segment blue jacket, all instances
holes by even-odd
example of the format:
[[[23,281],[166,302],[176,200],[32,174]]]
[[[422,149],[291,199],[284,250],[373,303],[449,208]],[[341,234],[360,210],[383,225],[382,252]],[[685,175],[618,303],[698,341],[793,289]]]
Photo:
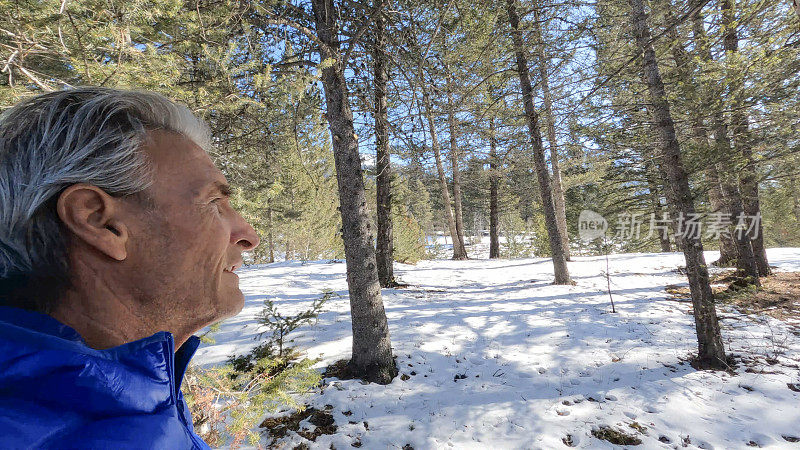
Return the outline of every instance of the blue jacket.
[[[159,332],[150,337],[105,350],[90,349],[75,330],[46,315],[19,309],[0,306],[0,449],[30,448],[87,449],[208,449],[207,445],[194,433],[189,411],[180,391],[180,384],[190,359],[199,345],[199,339],[193,336],[175,354],[173,336],[167,332]]]

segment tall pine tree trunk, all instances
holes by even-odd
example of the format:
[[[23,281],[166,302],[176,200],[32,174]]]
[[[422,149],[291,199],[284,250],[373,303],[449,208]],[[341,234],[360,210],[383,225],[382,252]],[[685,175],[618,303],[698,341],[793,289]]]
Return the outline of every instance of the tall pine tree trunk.
[[[352,356],[349,366],[354,375],[367,381],[388,384],[397,373],[393,358],[388,324],[382,300],[376,265],[375,251],[373,246],[362,170],[344,73],[345,67],[340,51],[338,13],[332,0],[311,0],[318,38],[321,43],[319,50],[321,60],[333,60],[333,64],[324,67],[321,74],[326,102],[326,115],[331,133],[338,187],[353,331]]]
[[[452,98],[452,89],[451,76],[448,75],[446,90],[448,106],[448,118],[450,149],[453,183],[453,193],[454,215],[456,230],[462,255],[461,259],[467,259],[467,254],[465,248],[461,186],[461,181],[459,163],[460,162],[457,139],[457,126]]]
[[[268,204],[267,209],[268,233],[268,241],[269,259],[269,263],[273,263],[275,261],[274,250],[273,227],[272,212],[272,208]]]
[[[693,62],[687,52],[675,26],[675,19],[672,12],[676,7],[668,0],[664,4],[664,25],[667,31],[667,37],[672,43],[671,48],[677,74],[685,92],[684,96],[688,99],[703,99],[702,93],[702,87],[698,86],[693,76],[692,66]],[[688,113],[690,120],[691,135],[694,145],[709,153],[715,148],[715,144],[711,142],[701,112],[701,105],[690,105]],[[714,162],[707,166],[705,171],[708,184],[708,196],[712,213],[730,214],[721,190],[721,185]],[[720,233],[720,258],[712,264],[723,267],[728,267],[735,264],[737,260],[738,250],[731,233]],[[696,6],[698,9],[693,19],[697,19],[701,6]],[[703,38],[697,42],[705,42]],[[701,43],[697,48],[703,48]]]
[[[711,86],[705,85],[704,96],[712,107],[712,115],[711,120],[714,137],[713,141],[712,164],[716,164],[718,184],[725,208],[734,224],[744,212],[744,206],[738,182],[738,171],[732,162],[733,150],[728,134],[728,129],[723,115],[722,108]],[[746,281],[759,285],[758,268],[749,234],[733,229],[730,238],[736,249],[736,266]],[[711,62],[713,58],[707,41],[701,9],[699,5],[692,18],[696,50],[702,59]]]
[[[393,270],[393,230],[391,206],[391,185],[392,177],[389,142],[387,102],[387,82],[384,19],[380,11],[375,18],[375,39],[373,51],[374,67],[375,106],[374,115],[376,142],[376,202],[377,230],[376,253],[377,267],[379,282],[382,287],[391,287],[395,285]]]
[[[547,137],[549,145],[552,174],[552,193],[559,232],[561,238],[566,260],[570,261],[569,238],[566,217],[565,200],[560,169],[558,147],[555,123],[555,118],[552,105],[552,96],[549,85],[548,60],[545,56],[545,46],[541,29],[539,13],[539,6],[538,1],[534,8],[533,38],[536,42],[535,46],[543,98],[544,113],[547,127]]]
[[[723,198],[734,223],[744,214],[743,204],[735,169],[727,157],[732,150],[727,133],[727,127],[722,123],[716,122],[715,127],[715,140],[717,148],[717,154],[720,161],[719,166],[721,168],[719,182]],[[745,277],[748,284],[760,285],[759,278],[759,273],[749,235],[742,230],[734,229],[731,234],[737,249],[737,256],[736,265],[739,272]]]
[[[657,191],[652,191],[652,201],[654,205],[654,213],[656,218],[659,219],[663,218],[664,212],[664,208],[661,203],[661,199]],[[658,236],[661,249],[662,252],[671,253],[672,251],[671,245],[668,234],[662,231],[658,231]]]
[[[438,138],[436,132],[431,103],[427,88],[422,80],[422,85],[423,101],[425,108],[425,114],[428,122],[431,139],[431,145],[434,155],[443,202],[443,207],[453,246],[453,259],[466,259],[466,252],[460,244],[454,218],[451,207],[451,200],[447,181],[442,162],[441,153]]]
[[[490,259],[496,258],[500,258],[499,229],[499,168],[497,150],[497,142],[495,132],[495,127],[494,118],[491,118],[489,123],[490,135],[490,153],[489,157],[490,171],[489,175],[490,187]]]
[[[741,169],[740,182],[744,213],[748,216],[748,227],[751,231],[749,237],[759,274],[763,276],[769,275],[770,271],[763,239],[763,229],[760,218],[760,207],[758,181],[755,162],[753,157],[749,135],[749,124],[742,98],[744,86],[739,89],[734,88],[732,93],[731,118],[731,125],[734,146],[741,155],[745,165]],[[735,20],[734,4],[732,0],[721,0],[720,6],[722,10],[723,44],[726,54],[729,58],[738,52],[738,35]],[[729,84],[737,85],[740,83],[733,83],[729,79]]]
[[[797,179],[797,175],[793,174],[789,179],[789,184],[790,190],[792,194],[793,208],[793,213],[795,221],[800,222],[800,192],[798,192]]]
[[[744,212],[748,217],[748,227],[751,231],[750,236],[753,251],[760,276],[768,276],[771,272],[764,242],[764,235],[761,217],[759,194],[759,185],[755,162],[748,142],[748,135],[747,130],[748,126],[746,116],[737,111],[733,116],[740,115],[744,120],[734,127],[734,136],[738,136],[735,145],[740,148],[745,161],[745,165],[741,172],[740,182],[744,206]]]
[[[631,25],[640,54],[649,94],[649,110],[659,133],[661,149],[659,153],[660,165],[669,190],[669,199],[684,217],[693,217],[695,213],[692,195],[689,187],[688,176],[683,165],[680,148],[676,135],[673,121],[652,43],[650,31],[646,21],[643,0],[628,0],[631,7]],[[698,342],[698,364],[704,367],[723,368],[727,367],[725,354],[716,313],[700,236],[690,234],[677,238],[682,241],[693,306]]]
[[[709,186],[709,190],[708,194],[711,211],[715,213],[723,213],[727,211],[724,198],[721,191],[718,173],[716,167],[710,163],[705,172]],[[720,258],[712,264],[721,267],[729,267],[735,264],[737,257],[737,252],[736,245],[732,236],[728,233],[720,233]]]
[[[656,220],[663,220],[665,209],[661,202],[661,197],[660,193],[661,189],[658,182],[658,177],[653,168],[653,164],[645,160],[645,175],[647,182],[654,214]],[[654,231],[658,237],[662,252],[672,252],[669,236],[670,235],[663,230]]]
[[[509,22],[511,27],[518,74],[522,90],[524,109],[531,139],[535,166],[541,194],[545,220],[554,267],[555,284],[572,284],[569,274],[563,245],[558,228],[557,221],[550,183],[550,177],[545,160],[541,134],[539,129],[538,116],[534,108],[533,94],[525,48],[520,27],[519,19],[514,0],[507,0],[507,7]]]

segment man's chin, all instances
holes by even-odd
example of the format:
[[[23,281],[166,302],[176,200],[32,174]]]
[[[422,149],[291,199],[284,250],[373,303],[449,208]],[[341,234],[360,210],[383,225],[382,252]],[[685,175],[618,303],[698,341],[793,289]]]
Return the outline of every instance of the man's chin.
[[[245,297],[241,290],[237,287],[234,292],[227,297],[228,301],[226,303],[227,307],[225,312],[226,312],[225,319],[239,314],[242,310],[244,306],[245,302]]]
[[[239,290],[237,289],[238,294],[237,298],[236,307],[234,312],[233,315],[238,315],[242,310],[244,306],[245,302],[245,297],[243,293]]]

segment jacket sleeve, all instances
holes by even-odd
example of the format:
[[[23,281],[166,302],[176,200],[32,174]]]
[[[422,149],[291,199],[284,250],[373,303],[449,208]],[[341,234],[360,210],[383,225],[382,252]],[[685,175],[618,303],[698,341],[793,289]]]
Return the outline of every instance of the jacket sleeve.
[[[136,416],[124,416],[94,421],[50,439],[43,447],[49,449],[185,449],[194,449],[205,450],[209,448],[202,440],[187,429],[174,417],[163,417],[155,415],[138,415]]]

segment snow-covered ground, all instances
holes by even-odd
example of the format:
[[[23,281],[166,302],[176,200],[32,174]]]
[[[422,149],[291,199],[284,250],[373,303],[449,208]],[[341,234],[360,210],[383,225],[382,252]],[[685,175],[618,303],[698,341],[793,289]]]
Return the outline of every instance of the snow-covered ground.
[[[786,383],[800,383],[800,323],[743,315],[724,307],[719,308],[727,351],[757,361],[738,368],[735,374],[696,371],[684,360],[697,349],[690,303],[673,300],[664,291],[665,285],[687,283],[674,269],[684,262],[681,253],[610,255],[611,288],[618,313],[612,315],[606,285],[604,257],[577,257],[568,265],[576,286],[552,286],[552,264],[548,259],[451,261],[439,260],[396,266],[396,275],[410,287],[382,291],[400,373],[410,377],[396,378],[389,386],[325,379],[326,388],[306,400],[317,408],[332,404],[338,433],[320,436],[310,447],[346,449],[358,441],[364,449],[401,448],[408,444],[415,449],[452,448],[564,448],[567,435],[578,448],[616,448],[592,436],[591,430],[606,425],[640,437],[643,448],[745,448],[749,446],[800,448],[783,437],[800,438],[800,393],[792,391]],[[257,343],[255,318],[265,298],[273,299],[288,314],[306,309],[327,288],[340,295],[327,303],[318,323],[295,331],[295,344],[313,358],[320,357],[319,368],[350,355],[351,336],[344,263],[285,262],[243,269],[240,276],[247,303],[241,315],[224,322],[214,344],[200,348],[194,362],[205,365],[221,363],[232,353],[242,354]],[[781,270],[800,271],[800,249],[770,249],[769,261]],[[290,448],[301,440],[296,436],[285,447]],[[707,262],[718,255],[707,252]],[[779,360],[770,366],[765,359]]]

